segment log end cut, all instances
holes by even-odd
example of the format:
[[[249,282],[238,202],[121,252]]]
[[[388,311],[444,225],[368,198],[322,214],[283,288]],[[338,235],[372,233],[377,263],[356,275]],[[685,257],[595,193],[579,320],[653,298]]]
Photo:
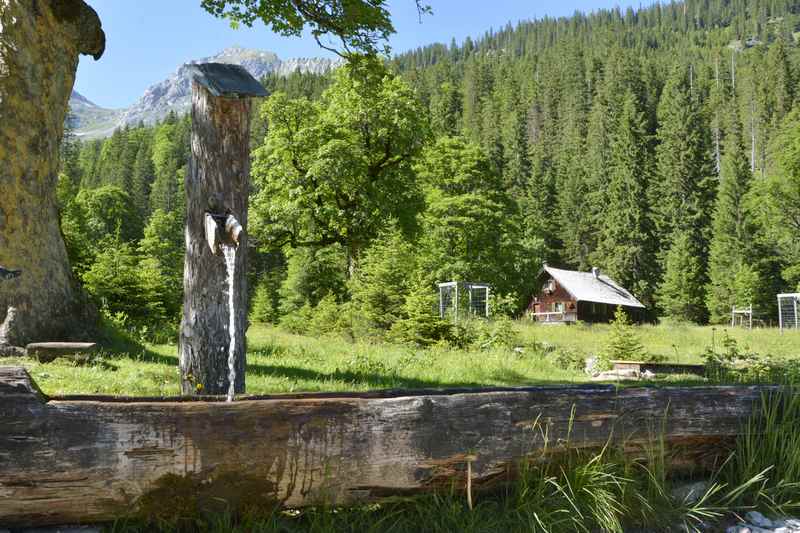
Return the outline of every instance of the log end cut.
[[[25,368],[21,367],[4,367],[0,366],[0,404],[10,405],[9,404],[31,401],[43,403],[48,400],[32,379]]]

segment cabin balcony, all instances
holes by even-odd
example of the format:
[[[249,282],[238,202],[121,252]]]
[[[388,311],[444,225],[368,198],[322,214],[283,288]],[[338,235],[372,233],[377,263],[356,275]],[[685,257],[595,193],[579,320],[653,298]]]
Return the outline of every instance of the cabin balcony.
[[[530,318],[535,321],[544,324],[568,324],[577,322],[577,312],[573,311],[558,311],[554,312],[533,312],[529,314]]]

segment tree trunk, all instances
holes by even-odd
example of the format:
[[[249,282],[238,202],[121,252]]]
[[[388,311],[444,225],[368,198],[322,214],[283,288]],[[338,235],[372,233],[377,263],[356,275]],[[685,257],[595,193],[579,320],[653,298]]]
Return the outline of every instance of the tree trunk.
[[[21,277],[0,282],[0,319],[2,334],[0,344],[24,345],[32,341],[69,339],[85,336],[87,327],[93,323],[71,272],[60,227],[55,191],[59,162],[59,150],[68,103],[80,54],[92,54],[97,60],[104,51],[105,37],[97,14],[81,0],[43,1],[7,0],[0,3],[0,266],[22,270]]]
[[[205,214],[211,212],[222,214],[228,210],[245,229],[247,222],[250,165],[249,138],[251,101],[246,98],[215,97],[200,84],[194,81],[192,108],[192,154],[185,185],[187,204],[186,251],[184,277],[184,301],[180,340],[181,389],[184,394],[226,394],[229,383],[228,356],[230,337],[228,329],[229,319],[228,286],[225,259],[212,253],[205,235]],[[235,358],[235,393],[245,392],[245,346],[247,287],[247,236],[243,233],[236,253],[234,286],[235,330],[236,343]]]
[[[507,479],[518,462],[526,459],[545,460],[565,449],[611,447],[646,461],[645,449],[662,439],[669,452],[666,468],[672,473],[701,472],[720,466],[747,419],[759,410],[762,396],[777,388],[752,386],[625,388],[603,385],[591,386],[320,393],[251,398],[232,402],[78,396],[44,399],[23,368],[0,368],[0,522],[6,527],[113,520],[129,513],[174,515],[176,502],[194,501],[205,510],[216,508],[234,513],[251,504],[267,510],[276,505],[292,507],[324,503],[347,504],[446,488],[471,486],[476,489],[490,488]]]

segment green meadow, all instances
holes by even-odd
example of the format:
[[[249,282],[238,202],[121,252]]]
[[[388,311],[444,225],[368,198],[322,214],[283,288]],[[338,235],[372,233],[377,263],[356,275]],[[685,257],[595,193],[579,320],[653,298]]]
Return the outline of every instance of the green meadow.
[[[247,394],[264,394],[312,391],[362,391],[392,388],[404,389],[568,384],[588,381],[589,377],[577,368],[566,365],[560,360],[567,353],[575,362],[600,351],[610,332],[610,325],[543,326],[517,321],[514,326],[517,335],[514,344],[484,348],[459,349],[447,345],[419,348],[375,340],[354,342],[337,335],[315,337],[293,334],[269,325],[253,324],[248,331]],[[26,357],[0,359],[0,365],[24,365],[45,393],[51,395],[80,394],[102,394],[144,396],[170,396],[179,395],[178,348],[175,344],[140,345],[108,341],[100,353],[75,360],[64,358],[45,364]],[[753,329],[671,325],[667,326],[639,326],[634,329],[648,354],[664,355],[668,362],[701,363],[703,352],[710,347],[720,350],[724,336],[729,335],[744,350],[776,358],[800,358],[800,332],[794,331],[781,334],[775,329]]]

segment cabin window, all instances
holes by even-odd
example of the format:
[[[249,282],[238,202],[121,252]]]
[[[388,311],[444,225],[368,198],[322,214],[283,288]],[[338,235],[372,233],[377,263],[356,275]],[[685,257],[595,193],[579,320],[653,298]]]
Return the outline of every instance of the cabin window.
[[[555,312],[563,312],[564,310],[564,303],[562,302],[557,302],[554,304],[554,308]]]

